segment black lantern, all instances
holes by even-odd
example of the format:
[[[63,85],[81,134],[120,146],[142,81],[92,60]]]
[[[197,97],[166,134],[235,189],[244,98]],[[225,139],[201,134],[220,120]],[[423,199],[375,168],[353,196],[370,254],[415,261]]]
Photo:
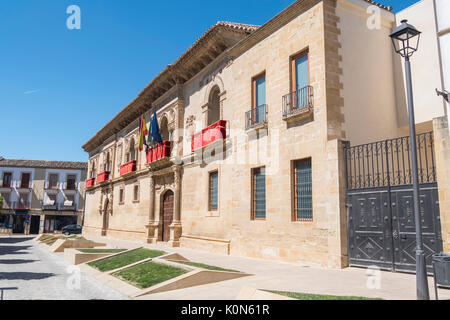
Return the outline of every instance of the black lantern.
[[[402,24],[396,28],[390,36],[392,40],[394,47],[395,51],[403,57],[410,57],[418,48],[420,37],[421,32],[419,31],[413,26],[407,23],[407,20],[402,20],[401,22]],[[398,45],[396,44],[398,40]]]

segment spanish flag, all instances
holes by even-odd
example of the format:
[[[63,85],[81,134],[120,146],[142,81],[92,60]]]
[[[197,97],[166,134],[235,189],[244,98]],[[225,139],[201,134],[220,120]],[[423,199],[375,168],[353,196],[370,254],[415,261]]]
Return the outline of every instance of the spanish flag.
[[[143,151],[144,145],[146,145],[145,137],[147,136],[148,132],[148,130],[145,119],[145,115],[143,114],[140,119],[139,130],[139,151]]]

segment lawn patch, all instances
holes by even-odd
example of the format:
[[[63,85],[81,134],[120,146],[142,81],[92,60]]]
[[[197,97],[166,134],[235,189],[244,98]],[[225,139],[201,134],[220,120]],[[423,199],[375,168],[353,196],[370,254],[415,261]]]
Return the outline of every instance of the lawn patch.
[[[183,269],[159,263],[151,262],[146,262],[124,270],[114,274],[118,278],[127,282],[141,289],[145,289],[166,281],[177,277],[190,271]]]
[[[165,252],[161,251],[145,249],[141,248],[141,249],[134,250],[129,252],[112,257],[93,262],[87,264],[101,271],[102,272],[109,271],[123,267],[137,262],[149,258],[154,258],[165,254]]]
[[[379,298],[377,298],[355,297],[356,296],[337,296],[327,295],[309,294],[303,293],[289,292],[277,291],[263,290],[265,291],[276,294],[280,295],[299,300],[383,300]]]
[[[126,251],[126,249],[79,249],[77,250],[83,253],[90,253],[94,254],[99,253],[118,253]]]
[[[227,269],[215,266],[208,265],[206,264],[188,261],[184,261],[168,260],[170,261],[187,265],[195,267],[197,267],[209,270],[220,271],[231,272],[240,273],[240,271],[233,270],[231,269]]]

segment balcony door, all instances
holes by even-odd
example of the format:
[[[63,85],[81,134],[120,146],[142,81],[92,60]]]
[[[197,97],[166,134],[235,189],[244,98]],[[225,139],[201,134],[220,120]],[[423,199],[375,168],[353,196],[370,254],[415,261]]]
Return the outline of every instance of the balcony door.
[[[20,188],[25,189],[29,188],[30,186],[30,173],[22,173],[21,177],[21,181]]]
[[[291,79],[293,95],[292,106],[295,109],[306,107],[309,105],[309,87],[310,83],[309,72],[309,55],[307,51],[293,57],[291,63],[291,75],[292,79]]]
[[[256,124],[265,121],[265,117],[266,109],[265,107],[266,103],[266,81],[265,72],[253,79],[252,89],[253,93],[252,102],[252,124]]]
[[[7,188],[11,187],[12,173],[8,172],[4,172],[3,175],[3,181],[2,186],[5,188]]]

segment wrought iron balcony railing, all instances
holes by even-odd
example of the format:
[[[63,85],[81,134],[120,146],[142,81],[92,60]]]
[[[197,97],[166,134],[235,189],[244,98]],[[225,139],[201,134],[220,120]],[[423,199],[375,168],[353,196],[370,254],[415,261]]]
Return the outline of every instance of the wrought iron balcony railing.
[[[70,203],[44,202],[42,204],[42,210],[51,211],[76,211],[77,209],[77,205],[73,202]]]
[[[283,96],[283,119],[286,120],[291,117],[293,117],[308,114],[313,110],[313,86],[307,86]]]
[[[264,104],[252,109],[251,110],[246,112],[246,130],[252,129],[259,126],[263,125],[268,122],[267,121],[267,105]]]

